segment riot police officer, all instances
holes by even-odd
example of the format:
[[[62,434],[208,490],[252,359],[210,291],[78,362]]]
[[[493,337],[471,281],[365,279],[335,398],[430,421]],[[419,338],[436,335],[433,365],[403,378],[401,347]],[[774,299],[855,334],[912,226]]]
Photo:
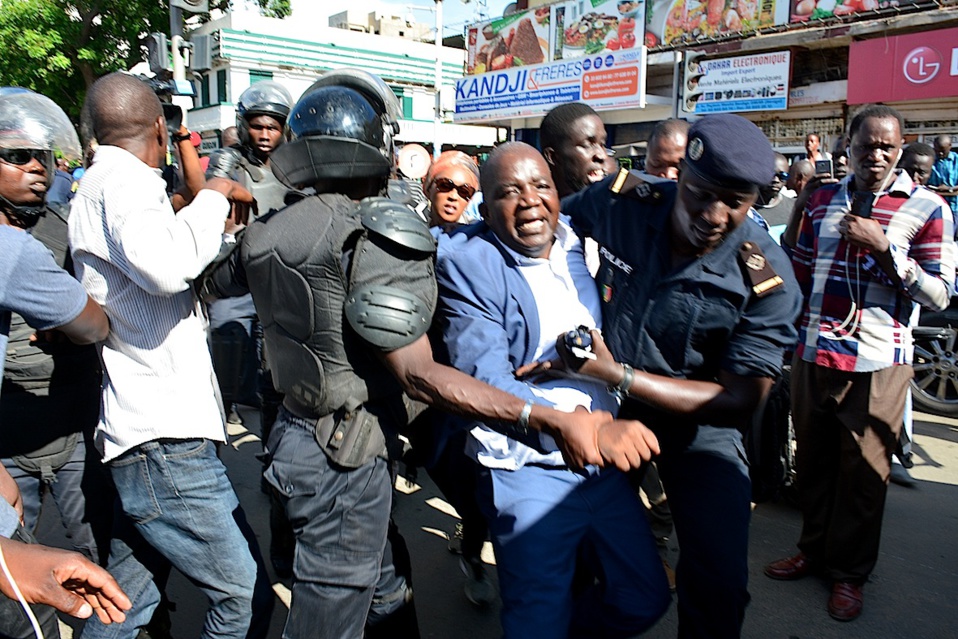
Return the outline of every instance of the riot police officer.
[[[270,169],[270,156],[284,143],[283,130],[293,101],[288,91],[280,83],[270,80],[255,82],[239,96],[236,111],[236,127],[239,143],[233,146],[220,149],[211,154],[207,177],[227,177],[237,181],[250,191],[257,200],[259,215],[283,207],[287,187],[276,178]]]
[[[75,615],[84,599],[77,596],[57,601],[66,591],[49,579],[57,573],[71,575],[67,566],[43,565],[42,554],[61,552],[33,545],[44,491],[51,491],[73,545],[90,559],[67,553],[48,555],[58,563],[66,560],[95,579],[108,576],[92,562],[98,561],[98,544],[108,540],[111,508],[110,491],[92,445],[92,432],[98,419],[100,374],[94,341],[105,339],[110,326],[104,312],[62,267],[68,259],[66,217],[70,211],[52,207],[45,201],[56,169],[55,155],[79,160],[80,146],[74,128],[64,112],[49,98],[18,87],[1,87],[0,92],[0,348],[7,356],[0,363],[3,380],[0,426],[0,543],[11,567],[20,567],[15,576],[28,601],[53,605]],[[31,637],[35,634],[13,591],[5,587],[0,600],[0,637]],[[44,635],[58,638],[57,616],[49,605],[33,607]],[[48,330],[57,330],[73,341],[46,338]],[[85,617],[93,613],[87,603]],[[86,456],[88,435],[91,455]],[[48,596],[36,597],[45,588]],[[130,605],[123,595],[124,610]],[[119,592],[111,578],[111,588]]]
[[[277,179],[270,169],[270,156],[283,142],[283,131],[292,101],[289,92],[278,82],[266,80],[253,84],[240,95],[236,111],[236,128],[239,140],[236,145],[218,150],[211,155],[206,177],[225,177],[238,182],[254,195],[259,215],[282,208],[288,188]],[[256,375],[258,368],[257,348],[252,338],[256,313],[250,297],[213,302],[209,307],[214,363],[231,423],[242,423],[235,410],[230,411],[232,402],[247,404],[255,403]],[[265,419],[264,440],[273,419]]]
[[[553,435],[572,466],[621,462],[624,443],[657,446],[638,422],[615,422],[607,412],[563,413],[519,399],[434,362],[427,334],[437,300],[433,266],[436,245],[425,224],[410,207],[375,196],[385,193],[400,112],[394,94],[381,79],[361,71],[341,70],[324,74],[299,100],[288,117],[287,142],[271,156],[272,170],[288,187],[315,191],[277,213],[265,216],[250,226],[229,262],[215,273],[208,287],[217,295],[251,292],[264,328],[267,358],[276,387],[286,396],[267,446],[271,461],[265,477],[282,495],[297,538],[292,603],[284,637],[351,637],[366,636],[418,636],[408,581],[394,566],[395,544],[387,544],[391,491],[389,460],[398,443],[398,434],[423,407],[420,401],[488,422],[524,442],[538,446],[540,430]]]

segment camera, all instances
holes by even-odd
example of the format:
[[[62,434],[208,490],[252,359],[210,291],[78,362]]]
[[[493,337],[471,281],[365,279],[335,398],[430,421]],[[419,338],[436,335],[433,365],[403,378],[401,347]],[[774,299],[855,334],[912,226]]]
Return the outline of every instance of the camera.
[[[815,161],[815,175],[822,175],[833,176],[833,163],[831,159],[826,159],[824,160],[819,160]]]
[[[191,83],[187,81],[179,81],[163,77],[159,75],[152,77],[140,74],[135,77],[148,85],[161,101],[168,130],[171,136],[179,130],[183,119],[183,110],[170,102],[171,96],[196,96]]]

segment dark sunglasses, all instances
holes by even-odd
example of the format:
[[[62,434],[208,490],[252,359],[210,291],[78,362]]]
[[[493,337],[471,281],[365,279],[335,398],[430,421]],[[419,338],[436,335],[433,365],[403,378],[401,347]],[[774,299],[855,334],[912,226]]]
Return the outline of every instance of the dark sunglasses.
[[[33,158],[43,164],[49,151],[37,149],[0,149],[0,159],[10,164],[21,166],[28,164]]]
[[[775,175],[778,179],[782,181],[786,181],[789,177],[789,173],[787,172],[777,172]]]
[[[477,189],[467,184],[458,185],[452,180],[448,178],[436,178],[433,183],[436,188],[439,192],[446,193],[455,189],[460,197],[465,200],[471,199],[476,192]]]

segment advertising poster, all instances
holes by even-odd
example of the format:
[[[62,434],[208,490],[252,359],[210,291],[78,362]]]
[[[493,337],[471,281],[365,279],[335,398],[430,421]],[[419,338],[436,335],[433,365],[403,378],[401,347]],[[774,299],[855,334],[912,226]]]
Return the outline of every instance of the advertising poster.
[[[665,44],[688,44],[704,38],[751,31],[786,21],[783,14],[776,20],[776,4],[781,3],[786,11],[790,0],[648,0],[646,15],[646,46],[653,47]]]
[[[900,4],[898,0],[791,0],[790,22],[801,22],[836,17],[843,17],[863,12],[871,12],[876,10],[896,7]]]
[[[578,0],[554,6],[554,18],[555,26],[553,34],[554,49],[553,60],[565,60],[609,52],[634,49],[642,44],[644,35],[645,0]]]
[[[611,109],[640,108],[645,106],[646,63],[644,46],[638,46],[628,50],[606,51],[591,56],[508,69],[481,75],[466,76],[457,81],[454,122],[476,122],[485,120],[542,116],[558,104],[576,101],[584,102],[598,111]]]
[[[691,51],[686,61],[682,109],[687,113],[701,115],[714,113],[783,110],[788,108],[790,67],[790,51],[782,51],[711,60],[707,60]]]
[[[466,74],[477,74],[542,63],[548,60],[550,51],[551,7],[545,6],[468,27],[466,34],[467,54]]]

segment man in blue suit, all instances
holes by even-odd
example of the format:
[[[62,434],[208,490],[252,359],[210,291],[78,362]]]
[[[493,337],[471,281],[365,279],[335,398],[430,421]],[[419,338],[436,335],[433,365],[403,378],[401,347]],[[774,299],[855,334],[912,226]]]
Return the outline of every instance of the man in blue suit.
[[[629,637],[647,629],[665,612],[670,601],[666,579],[641,504],[621,471],[640,466],[658,447],[646,428],[634,422],[613,431],[604,429],[597,436],[607,469],[569,467],[552,437],[542,434],[519,441],[477,423],[471,428],[466,453],[480,464],[479,502],[489,523],[496,555],[503,606],[502,621],[505,637],[543,636]],[[479,207],[485,221],[449,241],[456,248],[441,250],[436,272],[440,288],[439,320],[451,364],[470,375],[526,400],[528,408],[541,403],[562,410],[617,410],[617,398],[604,384],[582,379],[549,379],[537,383],[517,382],[513,372],[522,364],[556,356],[556,335],[578,327],[600,327],[600,299],[583,259],[582,244],[559,213],[559,199],[547,164],[537,150],[519,142],[500,146],[484,166],[480,179],[485,202]],[[572,584],[577,558],[598,578],[594,586],[574,597]],[[612,442],[630,444],[611,452]]]

